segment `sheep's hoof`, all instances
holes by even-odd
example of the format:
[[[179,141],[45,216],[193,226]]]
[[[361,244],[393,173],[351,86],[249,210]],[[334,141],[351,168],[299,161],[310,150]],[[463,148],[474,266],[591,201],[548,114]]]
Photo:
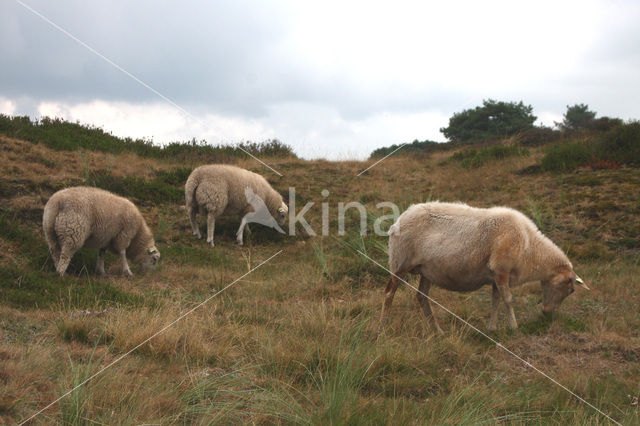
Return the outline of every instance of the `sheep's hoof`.
[[[202,238],[201,234],[197,233],[195,233],[191,234],[197,238],[195,239],[199,239],[198,240]]]
[[[243,246],[243,241],[241,240],[237,240],[237,244],[241,246]]]
[[[130,270],[126,270],[123,272],[123,276],[124,275],[128,277],[132,277],[133,275],[131,271]]]
[[[208,244],[210,247],[214,247],[215,245],[213,241],[209,241],[211,242],[208,242]]]

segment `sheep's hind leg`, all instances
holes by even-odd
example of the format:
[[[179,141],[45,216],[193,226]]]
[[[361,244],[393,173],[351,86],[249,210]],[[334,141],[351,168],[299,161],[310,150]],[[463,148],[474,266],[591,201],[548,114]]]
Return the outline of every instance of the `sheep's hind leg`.
[[[389,281],[385,290],[385,298],[382,311],[380,325],[380,329],[386,323],[389,313],[390,308],[394,298],[395,294],[400,282],[399,278],[395,274],[390,277]]]
[[[69,246],[63,245],[61,249],[58,261],[56,265],[56,269],[60,276],[64,275],[68,267],[72,257],[75,252],[76,251]]]
[[[243,237],[244,229],[247,224],[247,216],[253,213],[251,212],[249,213],[248,213],[242,218],[241,223],[238,230],[236,234],[236,240],[238,244],[242,246],[243,244]]]
[[[192,208],[188,208],[188,213],[192,230],[192,234],[198,239],[202,238],[198,225],[197,220],[197,211],[195,208],[191,207]]]
[[[61,251],[60,247],[56,244],[56,245],[52,247],[51,246],[49,250],[51,256],[54,263],[54,267],[58,268],[57,267],[58,264],[60,259]]]
[[[432,311],[430,303],[427,297],[430,290],[431,285],[425,277],[421,276],[419,288],[416,294],[419,305],[421,306],[424,314],[432,326],[438,334],[444,334],[437,321]]]
[[[500,300],[500,294],[496,284],[493,284],[492,289],[492,308],[488,328],[488,330],[493,331],[497,329],[498,312]]]
[[[509,275],[510,275],[508,271],[504,272],[496,272],[495,283],[500,294],[501,295],[507,309],[507,319],[509,327],[513,329],[517,328],[517,323],[512,305],[513,299],[509,286]]]
[[[123,274],[127,276],[133,276],[133,275],[128,264],[126,256],[126,249],[122,249],[124,250],[120,250],[119,254],[121,259],[122,267]]]
[[[105,248],[101,248],[98,253],[96,269],[97,274],[103,276],[105,275],[104,262],[104,258],[106,250]]]
[[[213,212],[209,211],[207,215],[207,243],[212,247],[214,247],[214,238],[215,220],[215,216]]]

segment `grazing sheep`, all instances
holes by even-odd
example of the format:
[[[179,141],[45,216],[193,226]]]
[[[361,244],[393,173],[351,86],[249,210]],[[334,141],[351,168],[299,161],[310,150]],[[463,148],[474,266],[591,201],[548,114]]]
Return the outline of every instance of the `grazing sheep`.
[[[99,249],[97,264],[97,272],[104,276],[104,255],[107,248],[120,255],[124,274],[131,277],[132,273],[127,262],[127,257],[148,268],[156,267],[161,255],[155,246],[153,236],[144,219],[134,204],[128,200],[104,190],[90,187],[73,187],[58,191],[49,199],[44,209],[43,220],[44,234],[58,273],[63,276],[73,255],[82,247]]]
[[[427,295],[432,284],[448,290],[466,292],[476,290],[486,284],[492,283],[492,310],[488,329],[496,330],[498,306],[501,296],[507,308],[509,327],[517,328],[510,288],[526,282],[541,280],[543,303],[543,313],[552,314],[566,296],[573,292],[575,283],[589,289],[574,272],[572,265],[562,250],[540,232],[533,222],[520,212],[509,208],[497,207],[486,209],[471,207],[461,203],[430,202],[410,206],[389,229],[389,262],[392,275],[387,286],[382,316],[384,322],[401,278],[409,272],[421,275],[417,298],[425,315],[439,333],[443,332],[433,316],[429,302],[421,293]]]
[[[280,232],[285,233],[277,224],[283,224],[288,215],[288,208],[280,194],[272,188],[268,182],[260,175],[241,168],[229,165],[205,165],[196,168],[189,176],[185,185],[185,194],[187,211],[191,224],[193,234],[200,240],[201,236],[196,219],[196,214],[200,211],[207,214],[207,243],[214,247],[214,237],[215,219],[223,215],[243,215],[242,221],[236,235],[238,244],[243,245],[243,231],[247,223],[256,222],[275,228]]]

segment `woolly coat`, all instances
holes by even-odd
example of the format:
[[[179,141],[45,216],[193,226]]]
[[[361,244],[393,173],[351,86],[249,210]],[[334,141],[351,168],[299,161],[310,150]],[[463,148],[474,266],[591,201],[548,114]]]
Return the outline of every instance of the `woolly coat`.
[[[245,191],[247,187],[252,189],[254,193],[263,200],[272,216],[277,217],[277,211],[283,204],[283,197],[260,175],[238,167],[229,165],[206,165],[195,168],[185,183],[185,194],[187,210],[196,213],[201,210],[207,213],[212,213],[215,217],[231,215],[243,215],[252,210],[251,205],[247,202]]]
[[[462,203],[429,202],[410,206],[391,227],[389,233],[389,256],[390,268],[393,273],[419,272],[432,284],[452,291],[472,291],[493,282],[496,271],[509,271],[511,286],[530,281],[543,280],[551,276],[561,267],[572,269],[571,263],[564,253],[550,240],[542,234],[531,220],[521,213],[510,208],[498,207],[486,209],[474,208]]]
[[[115,253],[121,253],[126,249],[126,256],[137,262],[144,262],[151,249],[156,253],[154,238],[144,219],[137,208],[131,201],[101,189],[89,187],[71,187],[57,192],[49,199],[44,209],[43,220],[44,236],[57,265],[60,257],[71,257],[79,248],[108,249]]]

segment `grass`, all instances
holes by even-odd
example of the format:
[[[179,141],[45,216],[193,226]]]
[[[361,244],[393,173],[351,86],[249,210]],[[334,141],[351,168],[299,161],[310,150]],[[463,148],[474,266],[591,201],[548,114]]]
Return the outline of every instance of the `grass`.
[[[375,208],[379,201],[395,201],[402,209],[424,200],[466,201],[475,206],[508,205],[525,213],[566,252],[592,291],[577,290],[565,300],[552,322],[540,315],[540,285],[528,284],[513,290],[519,330],[508,331],[503,308],[494,338],[624,424],[637,424],[638,408],[627,395],[640,396],[640,318],[634,308],[640,301],[635,284],[640,273],[636,241],[640,226],[638,167],[587,169],[578,173],[519,173],[523,168],[539,165],[548,148],[531,145],[527,156],[490,157],[485,163],[467,169],[447,160],[451,152],[433,150],[428,156],[392,155],[360,177],[354,176],[369,165],[358,162],[305,161],[289,157],[274,157],[272,164],[285,175],[279,178],[240,156],[229,161],[265,174],[279,191],[296,186],[298,212],[307,201],[316,203],[306,217],[315,231],[321,230],[323,201],[330,204],[330,237],[285,236],[254,223],[243,248],[234,244],[238,218],[222,218],[216,226],[216,248],[192,237],[180,189],[193,166],[209,159],[183,161],[179,154],[168,158],[93,150],[57,150],[38,143],[1,139],[8,157],[0,159],[6,173],[0,182],[0,368],[0,423],[19,423],[83,380],[141,343],[281,249],[282,253],[149,341],[34,420],[36,424],[62,423],[259,424],[608,424],[606,419],[439,309],[433,308],[446,335],[437,337],[417,309],[415,293],[404,285],[397,291],[388,324],[378,333],[386,272],[355,251],[361,251],[386,266],[386,237],[372,234],[373,223],[391,210]],[[107,277],[95,276],[96,251],[81,250],[74,258],[68,275],[60,279],[53,269],[41,231],[42,206],[55,190],[89,180],[133,198],[154,233],[162,258],[159,268],[146,273],[134,268],[134,277],[123,278],[113,255],[107,257]],[[429,295],[478,328],[486,330],[491,304],[490,287],[466,295],[433,288]],[[337,236],[336,206],[338,202],[361,201],[368,208],[367,236],[359,236],[360,217],[354,208],[346,212],[345,235]]]

